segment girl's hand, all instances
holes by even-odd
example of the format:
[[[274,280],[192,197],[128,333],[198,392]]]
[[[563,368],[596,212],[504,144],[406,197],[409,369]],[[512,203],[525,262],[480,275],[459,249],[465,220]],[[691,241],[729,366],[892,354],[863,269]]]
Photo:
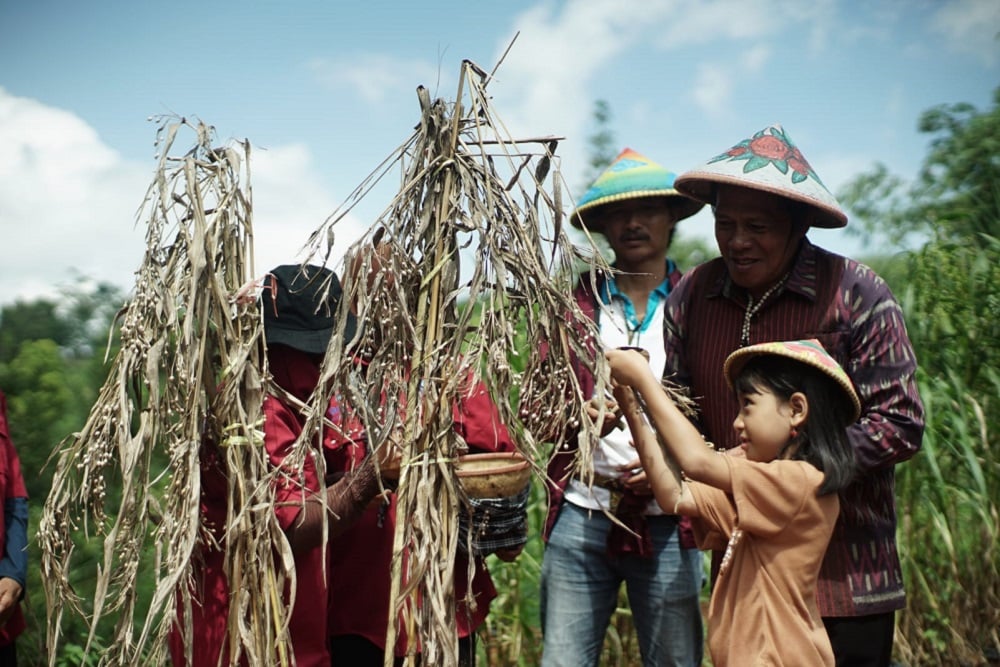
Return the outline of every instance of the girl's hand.
[[[634,387],[652,375],[648,360],[637,349],[615,349],[604,352],[611,371],[611,378],[614,383],[626,385]]]

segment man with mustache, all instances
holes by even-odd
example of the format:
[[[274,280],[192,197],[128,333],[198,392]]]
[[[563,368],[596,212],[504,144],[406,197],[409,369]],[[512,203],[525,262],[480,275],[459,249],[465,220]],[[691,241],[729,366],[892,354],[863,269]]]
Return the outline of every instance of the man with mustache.
[[[577,455],[577,434],[557,434],[558,448],[549,464],[550,506],[544,534],[547,544],[542,568],[541,601],[544,667],[597,665],[610,618],[616,607],[621,583],[625,582],[644,665],[700,666],[702,653],[702,625],[699,602],[703,565],[687,521],[662,512],[653,498],[627,428],[618,428],[614,405],[609,403],[599,441],[593,444],[593,485],[586,473],[572,472]],[[642,347],[651,353],[650,364],[657,375],[664,369],[663,308],[669,292],[682,275],[667,254],[677,222],[696,213],[703,205],[678,193],[673,187],[675,174],[631,149],[625,149],[582,196],[571,218],[574,225],[604,235],[614,253],[613,271],[591,280],[590,272],[582,274],[573,292],[579,305],[598,325],[601,340],[587,342],[595,354],[621,346]],[[593,401],[592,417],[597,415],[597,406],[611,397],[593,396],[595,380],[583,364],[576,364],[580,387]],[[604,512],[612,513],[628,530],[613,521]]]

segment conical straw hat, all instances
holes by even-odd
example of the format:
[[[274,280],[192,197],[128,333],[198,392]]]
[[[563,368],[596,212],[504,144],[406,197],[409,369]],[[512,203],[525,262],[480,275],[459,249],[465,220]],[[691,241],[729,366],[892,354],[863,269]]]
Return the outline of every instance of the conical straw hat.
[[[580,199],[571,217],[572,224],[578,228],[584,225],[592,231],[603,232],[603,227],[596,216],[587,216],[587,212],[593,212],[597,207],[614,202],[646,197],[670,197],[670,205],[676,216],[675,222],[691,216],[701,209],[703,204],[680,194],[674,187],[676,174],[630,148],[625,148],[595,181]]]
[[[736,378],[750,359],[764,355],[771,355],[787,357],[818,369],[835,381],[840,387],[853,407],[853,416],[850,423],[856,422],[860,415],[861,405],[852,381],[844,370],[816,339],[761,343],[739,349],[730,354],[724,363],[723,371],[728,384],[732,387]]]
[[[772,125],[744,140],[700,166],[684,173],[676,179],[675,186],[679,192],[700,201],[714,206],[716,185],[725,184],[760,190],[810,205],[817,214],[811,225],[826,228],[838,228],[846,226],[848,217],[800,151],[780,125]]]

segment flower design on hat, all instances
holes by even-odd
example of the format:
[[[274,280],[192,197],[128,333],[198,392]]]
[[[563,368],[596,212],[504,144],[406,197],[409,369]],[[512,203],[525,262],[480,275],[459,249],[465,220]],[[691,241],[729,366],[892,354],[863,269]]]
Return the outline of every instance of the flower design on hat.
[[[786,176],[791,170],[791,182],[798,185],[810,177],[824,187],[822,182],[799,150],[780,126],[776,125],[764,129],[734,146],[727,151],[709,160],[709,164],[726,160],[735,161],[744,160],[743,173],[749,173],[771,165]]]

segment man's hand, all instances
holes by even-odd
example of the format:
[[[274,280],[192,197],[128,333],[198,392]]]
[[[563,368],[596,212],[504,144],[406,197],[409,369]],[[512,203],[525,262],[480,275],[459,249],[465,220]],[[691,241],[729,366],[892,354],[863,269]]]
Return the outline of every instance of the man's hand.
[[[586,406],[586,413],[591,420],[597,423],[601,405],[603,402],[604,408],[603,418],[600,424],[600,436],[604,437],[616,428],[624,427],[622,420],[622,414],[616,401],[608,399],[602,401],[594,397]]]
[[[382,478],[389,481],[398,481],[401,469],[402,447],[398,442],[402,434],[401,428],[389,438],[378,448],[377,455],[379,471]]]
[[[23,588],[16,580],[4,577],[0,579],[0,626],[4,625],[13,613],[20,598]]]
[[[641,461],[637,458],[627,463],[617,467],[618,470],[621,474],[624,488],[638,495],[652,495],[652,491],[645,471],[641,466]]]

